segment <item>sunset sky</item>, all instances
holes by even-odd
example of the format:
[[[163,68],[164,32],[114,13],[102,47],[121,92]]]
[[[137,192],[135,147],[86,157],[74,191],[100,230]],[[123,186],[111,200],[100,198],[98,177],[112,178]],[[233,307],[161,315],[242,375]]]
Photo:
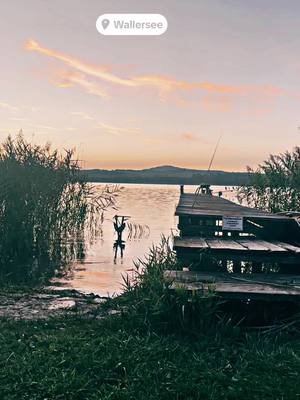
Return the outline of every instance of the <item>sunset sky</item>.
[[[171,165],[206,169],[218,139],[222,135],[213,169],[244,170],[247,165],[255,166],[271,153],[279,153],[300,144],[300,14],[300,0],[147,0],[50,0],[1,1],[0,47],[1,51],[0,105],[0,140],[22,129],[25,137],[38,143],[51,142],[55,148],[76,148],[85,168],[142,168],[160,165]],[[96,20],[102,13],[161,13],[168,19],[168,31],[161,36],[102,36],[95,28]]]

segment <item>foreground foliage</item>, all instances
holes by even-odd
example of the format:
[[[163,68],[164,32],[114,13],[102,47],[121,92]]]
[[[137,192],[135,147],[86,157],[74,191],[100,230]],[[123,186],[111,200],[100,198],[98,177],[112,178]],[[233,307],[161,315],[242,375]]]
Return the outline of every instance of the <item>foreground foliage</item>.
[[[168,241],[164,240],[160,247],[152,249],[146,259],[137,263],[132,281],[125,279],[124,295],[101,305],[92,318],[81,317],[53,319],[45,321],[16,321],[0,319],[0,387],[1,399],[8,400],[63,400],[186,400],[261,399],[295,400],[300,392],[300,383],[298,376],[300,365],[300,337],[295,325],[289,333],[272,330],[263,333],[244,329],[219,310],[219,304],[212,293],[207,296],[195,295],[191,297],[180,291],[172,293],[162,278],[163,271],[167,268],[179,268],[173,253],[169,250]]]
[[[245,201],[251,206],[272,212],[291,211],[300,211],[300,147],[296,147],[293,151],[277,155],[272,155],[255,171],[248,167],[250,181],[248,185],[242,186],[239,192],[239,197],[241,201]]]
[[[241,334],[238,329],[227,335],[199,332],[198,336],[193,338],[171,334],[165,335],[140,327],[134,328],[121,317],[115,316],[102,321],[77,319],[61,320],[51,320],[47,322],[25,322],[1,321],[0,388],[2,400],[43,399],[88,400],[145,399],[202,399],[296,399],[300,389],[298,374],[300,366],[300,338],[283,336],[275,338],[264,338],[254,334]]]
[[[94,228],[100,211],[113,204],[113,193],[108,190],[96,195],[92,187],[79,172],[79,163],[73,159],[74,155],[73,151],[66,151],[65,155],[61,155],[48,145],[40,146],[28,143],[22,136],[18,136],[14,141],[10,136],[0,147],[0,277],[2,281],[8,281],[32,284],[37,281],[44,281],[53,276],[56,271],[62,269],[71,259],[84,257],[84,249],[86,228]]]

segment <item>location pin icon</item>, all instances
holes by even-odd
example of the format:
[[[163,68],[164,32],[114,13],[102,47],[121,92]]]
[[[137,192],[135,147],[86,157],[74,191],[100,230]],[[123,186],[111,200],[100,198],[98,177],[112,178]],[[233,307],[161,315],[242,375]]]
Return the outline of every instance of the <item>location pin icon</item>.
[[[104,30],[105,29],[109,26],[110,21],[107,19],[103,19],[101,23]]]

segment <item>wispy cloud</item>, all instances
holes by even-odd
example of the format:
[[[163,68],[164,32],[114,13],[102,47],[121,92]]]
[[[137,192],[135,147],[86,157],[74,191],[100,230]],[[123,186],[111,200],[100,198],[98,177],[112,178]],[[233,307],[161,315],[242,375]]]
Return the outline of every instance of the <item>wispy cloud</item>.
[[[11,117],[10,120],[12,121],[25,122],[29,122],[30,120],[29,118],[23,117]]]
[[[232,96],[226,95],[205,95],[201,100],[201,104],[203,108],[207,111],[214,112],[227,112],[232,111],[234,105]]]
[[[95,118],[84,112],[80,111],[75,111],[74,113],[74,111],[70,113],[71,115],[79,117],[85,120],[95,120]]]
[[[66,65],[84,73],[98,78],[102,80],[121,85],[128,86],[134,86],[131,80],[124,79],[117,76],[109,72],[107,66],[96,66],[85,62],[64,53],[59,52],[42,46],[33,40],[28,40],[25,45],[25,48],[30,51],[35,51],[39,53],[56,59],[62,61]]]
[[[207,82],[188,82],[179,80],[164,76],[158,76],[155,75],[151,76],[141,76],[132,78],[135,83],[139,86],[149,86],[156,87],[160,90],[168,92],[170,91],[179,90],[189,91],[194,90],[201,90],[208,93],[227,94],[245,94],[253,92],[260,91],[270,95],[275,95],[279,94],[283,91],[278,88],[271,85],[224,85],[215,83]]]
[[[140,131],[140,129],[135,127],[124,127],[116,126],[108,124],[102,122],[98,122],[98,126],[99,126],[104,129],[104,131],[110,134],[117,134],[115,135],[124,134],[138,134]]]
[[[193,133],[189,132],[184,132],[181,136],[181,138],[187,141],[195,141],[199,140],[199,137]]]
[[[57,127],[49,125],[39,124],[28,124],[28,126],[34,129],[39,130],[45,130],[50,131],[63,132],[61,133],[68,131],[68,132],[72,132],[76,130],[76,128],[71,126],[63,127]]]
[[[95,124],[96,122],[96,126],[102,128],[102,129],[105,133],[117,135],[124,134],[136,134],[140,133],[140,128],[131,126],[117,126],[99,121],[93,116],[85,112],[81,111],[74,111],[70,113],[72,114],[71,115],[75,116],[87,121],[94,121]],[[131,125],[131,124],[136,121],[127,121],[127,125]]]
[[[97,83],[89,80],[84,76],[86,75],[76,72],[65,71],[61,71],[56,73],[56,78],[58,81],[57,86],[63,88],[70,87],[76,85],[82,88],[88,93],[99,96],[103,98],[107,98],[109,97],[105,90]]]
[[[62,62],[65,67],[69,67],[73,69],[72,71],[63,71],[57,72],[59,79],[58,87],[69,87],[76,84],[87,92],[104,98],[108,98],[108,94],[98,82],[99,80],[107,84],[111,84],[129,88],[151,88],[157,91],[161,99],[166,99],[166,97],[174,92],[182,93],[184,92],[199,91],[200,96],[204,95],[231,96],[226,99],[221,97],[217,98],[205,97],[198,103],[208,110],[213,111],[229,111],[236,96],[255,96],[259,98],[275,98],[285,93],[284,89],[268,84],[246,85],[236,85],[220,84],[212,82],[189,82],[166,76],[154,75],[145,75],[126,77],[121,76],[113,72],[113,68],[106,65],[95,65],[79,59],[68,54],[57,51],[46,47],[33,40],[26,41],[25,48],[29,51],[33,51]],[[182,104],[187,105],[195,102],[196,100],[188,101],[178,95],[174,100],[178,104]],[[95,80],[93,82],[87,76]]]
[[[10,111],[18,111],[19,109],[19,108],[10,104],[6,102],[0,102],[0,108],[2,108],[6,109]]]
[[[31,128],[44,130],[57,131],[59,130],[63,131],[65,129],[63,128],[59,129],[59,128],[53,126],[40,124],[29,124],[28,126],[32,127]]]
[[[22,109],[24,109],[28,111],[31,111],[33,113],[37,113],[35,112],[41,111],[42,107],[30,106],[22,106]]]

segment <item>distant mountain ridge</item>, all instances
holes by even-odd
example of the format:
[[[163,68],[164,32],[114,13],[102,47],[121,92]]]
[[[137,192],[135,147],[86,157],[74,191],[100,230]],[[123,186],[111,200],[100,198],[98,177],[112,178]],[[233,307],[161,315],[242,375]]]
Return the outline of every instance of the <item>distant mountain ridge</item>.
[[[165,172],[171,171],[169,172],[202,172],[210,172],[206,170],[200,170],[187,168],[172,166],[167,165],[165,166],[161,166],[153,167],[146,169],[139,170],[144,172],[148,171]],[[211,172],[224,172],[226,171],[214,170]]]
[[[169,165],[165,165],[138,170],[120,169],[111,170],[95,169],[82,171],[89,181],[93,182],[128,183],[162,184],[177,184],[196,185],[201,184],[224,185],[237,186],[248,183],[249,175],[247,172],[229,172],[217,170],[210,171],[184,168]]]

